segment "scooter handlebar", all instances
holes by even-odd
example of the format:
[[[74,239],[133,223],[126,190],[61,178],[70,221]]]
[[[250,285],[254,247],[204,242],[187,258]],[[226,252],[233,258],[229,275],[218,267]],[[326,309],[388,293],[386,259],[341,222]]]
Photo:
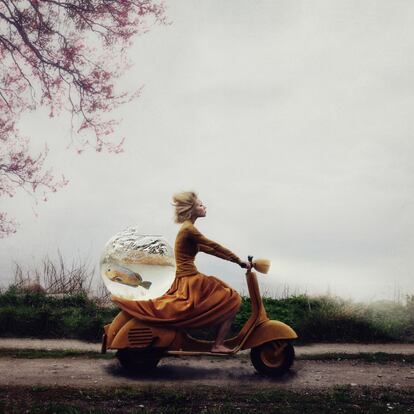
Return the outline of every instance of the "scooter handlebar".
[[[248,256],[248,261],[250,262],[252,269],[253,267],[253,262],[252,264],[253,256]],[[240,265],[242,268],[247,268],[247,265],[244,263]]]

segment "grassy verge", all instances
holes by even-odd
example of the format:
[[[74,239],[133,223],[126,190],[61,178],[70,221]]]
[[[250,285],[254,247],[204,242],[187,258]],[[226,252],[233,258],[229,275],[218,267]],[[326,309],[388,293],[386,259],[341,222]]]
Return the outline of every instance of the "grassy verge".
[[[388,412],[399,413],[414,413],[414,396],[411,390],[399,390],[383,388],[350,387],[346,386],[336,387],[328,391],[306,391],[296,392],[278,389],[265,389],[213,387],[202,386],[181,388],[146,386],[144,387],[96,389],[86,389],[38,387],[1,387],[0,392],[0,412],[15,413],[80,413],[220,413],[228,414],[235,413],[273,413],[281,411],[286,414],[295,413],[321,413],[321,406],[324,413],[367,413],[372,414]]]
[[[102,354],[98,352],[91,351],[71,350],[58,350],[28,349],[0,348],[0,358],[36,359],[43,358],[47,359],[50,358],[56,359],[63,358],[77,358],[100,359],[113,359],[115,355],[114,351],[106,354]],[[343,360],[355,360],[370,363],[379,363],[396,362],[408,364],[414,364],[414,354],[407,354],[409,355],[379,352],[371,353],[365,353],[335,353],[313,354],[307,354],[296,356],[296,360],[340,361]],[[230,358],[248,359],[250,354],[238,354]],[[213,358],[221,358],[218,355]]]
[[[385,301],[368,304],[362,303],[355,303],[336,297],[327,296],[313,297],[305,295],[298,295],[286,298],[278,299],[264,297],[263,302],[269,318],[282,321],[291,326],[299,334],[299,342],[305,343],[318,342],[390,342],[394,341],[405,342],[412,342],[414,338],[414,296],[407,296],[406,304]],[[232,329],[234,333],[238,332],[250,315],[250,298],[244,297]],[[194,330],[196,336],[212,339],[213,333],[206,334],[201,330]]]
[[[263,298],[264,304],[270,319],[281,320],[294,328],[302,342],[319,342],[323,341],[344,342],[409,341],[414,338],[414,299],[410,296],[405,304],[392,303],[358,304],[331,297],[309,297],[305,295],[301,295],[282,299]],[[81,293],[59,297],[52,297],[43,293],[20,293],[15,289],[11,288],[0,294],[0,336],[7,336],[49,338],[74,338],[93,341],[100,341],[105,323],[110,323],[119,310],[115,307],[105,307],[98,305],[96,301]],[[250,299],[245,297],[232,327],[233,333],[238,332],[250,315]],[[216,333],[208,330],[188,330],[193,335],[202,338],[212,339]]]
[[[42,358],[49,359],[72,358],[102,359],[110,359],[114,358],[114,353],[101,354],[101,353],[92,351],[72,350],[55,350],[33,349],[0,348],[0,358],[7,358],[30,359],[38,359]]]
[[[0,336],[6,336],[48,338],[73,338],[94,341],[99,341],[102,336],[104,325],[112,320],[119,311],[117,308],[108,308],[100,306],[85,294],[66,295],[61,297],[49,296],[43,293],[30,293],[22,294],[13,289],[10,289],[4,293],[0,294]]]
[[[387,353],[382,352],[366,353],[334,353],[318,354],[302,355],[295,358],[298,360],[307,360],[330,361],[353,360],[357,360],[362,362],[373,363],[378,363],[397,362],[409,364],[414,364],[414,354],[408,354],[410,355]]]

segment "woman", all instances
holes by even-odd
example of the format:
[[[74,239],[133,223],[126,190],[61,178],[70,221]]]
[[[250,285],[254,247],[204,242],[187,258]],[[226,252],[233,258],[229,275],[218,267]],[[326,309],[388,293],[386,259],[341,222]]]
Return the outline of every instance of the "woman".
[[[228,353],[233,351],[224,345],[224,339],[241,304],[241,297],[236,291],[215,276],[208,276],[199,272],[194,263],[198,250],[238,264],[244,268],[251,269],[249,261],[243,261],[228,249],[203,236],[194,225],[197,218],[206,216],[206,208],[194,191],[177,193],[173,197],[175,212],[175,222],[182,224],[176,237],[174,249],[176,264],[176,277],[170,289],[163,295],[153,300],[139,301],[133,301],[123,300],[113,297],[114,301],[124,310],[138,319],[154,324],[167,324],[172,327],[179,328],[197,328],[214,326],[218,327],[216,339],[210,352]]]

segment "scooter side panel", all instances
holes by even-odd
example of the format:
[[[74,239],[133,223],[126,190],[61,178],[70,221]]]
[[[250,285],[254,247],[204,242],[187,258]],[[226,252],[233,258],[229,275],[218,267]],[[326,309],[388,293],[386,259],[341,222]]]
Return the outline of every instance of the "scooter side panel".
[[[298,337],[295,331],[291,327],[284,323],[280,321],[272,320],[268,320],[255,328],[252,333],[251,333],[242,347],[242,349],[247,349],[255,347],[272,340],[286,340],[297,339]]]
[[[134,318],[131,318],[122,326],[116,334],[108,349],[138,348],[155,347],[168,347],[174,340],[176,333],[174,330],[151,326],[145,324]]]

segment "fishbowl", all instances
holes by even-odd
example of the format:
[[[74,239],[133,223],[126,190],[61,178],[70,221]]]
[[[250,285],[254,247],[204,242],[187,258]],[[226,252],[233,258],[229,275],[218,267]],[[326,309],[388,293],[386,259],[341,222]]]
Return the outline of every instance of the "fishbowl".
[[[161,235],[141,234],[136,227],[129,227],[113,236],[106,244],[100,260],[100,272],[105,285],[112,295],[128,300],[149,300],[163,295],[171,286],[174,280],[176,268],[175,264],[174,251],[165,238]]]

